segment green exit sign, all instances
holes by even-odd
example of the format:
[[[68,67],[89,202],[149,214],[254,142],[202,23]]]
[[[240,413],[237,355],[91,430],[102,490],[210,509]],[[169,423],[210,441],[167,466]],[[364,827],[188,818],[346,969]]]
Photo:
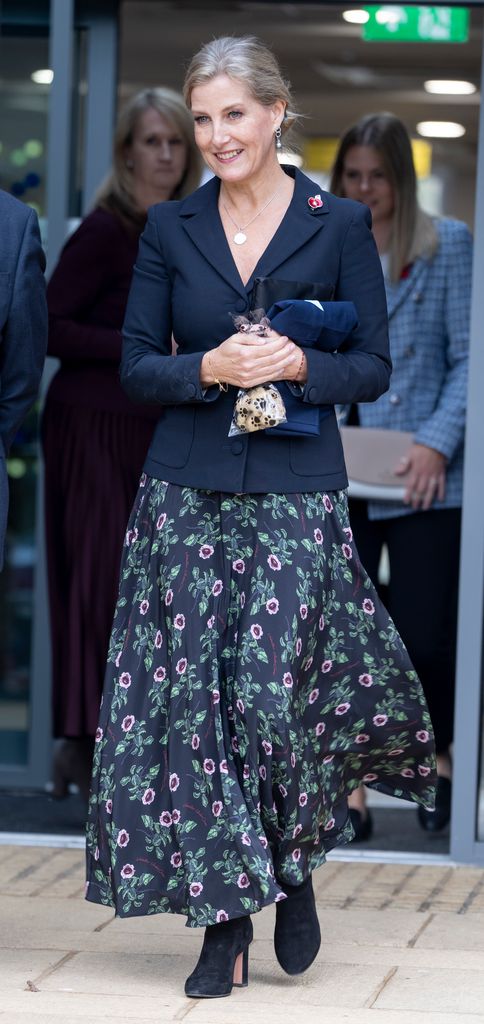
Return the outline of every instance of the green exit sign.
[[[369,19],[363,26],[363,39],[369,41],[395,41],[450,42],[464,42],[468,40],[469,20],[469,10],[461,7],[409,6],[391,4],[366,6],[365,9],[369,15]]]

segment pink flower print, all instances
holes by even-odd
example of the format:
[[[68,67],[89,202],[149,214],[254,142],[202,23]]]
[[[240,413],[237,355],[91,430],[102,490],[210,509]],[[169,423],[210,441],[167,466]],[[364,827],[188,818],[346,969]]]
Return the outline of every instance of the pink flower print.
[[[236,706],[239,712],[242,714],[245,712],[245,707],[244,703],[241,698],[238,698],[236,702]]]
[[[244,872],[239,875],[237,880],[237,884],[239,888],[245,888],[249,887],[250,883],[249,879],[246,873]]]
[[[234,753],[238,753],[239,751],[238,737],[233,737],[231,743],[232,749]]]
[[[117,668],[119,667],[122,655],[122,650],[120,650],[117,655],[115,659],[115,665]]]
[[[270,598],[266,603],[266,609],[269,614],[273,615],[277,613],[279,609],[279,602],[277,598]]]
[[[365,598],[362,605],[364,612],[370,615],[373,615],[375,611],[375,607],[373,602],[370,598]]]
[[[373,717],[373,724],[378,727],[385,725],[388,720],[388,716],[385,714],[378,714]]]
[[[247,846],[251,846],[251,840],[249,836],[245,831],[241,836],[241,840],[243,844]]]
[[[286,672],[283,677],[283,683],[286,688],[292,688],[293,684],[293,678],[291,673],[290,672]]]
[[[100,742],[103,736],[103,731],[101,727],[98,727],[96,731],[95,738],[95,742]]]
[[[349,561],[352,557],[352,550],[351,546],[343,542],[342,547],[342,552],[344,556]]]
[[[429,739],[429,732],[426,730],[421,730],[416,732],[416,739],[420,742],[426,743]]]
[[[414,778],[415,776],[415,771],[411,768],[404,768],[401,772],[400,774],[404,777],[410,778]]]
[[[216,922],[219,923],[225,922],[229,920],[228,914],[227,914],[225,910],[222,909],[217,911],[216,918]]]
[[[223,803],[220,801],[214,801],[212,805],[212,812],[215,817],[219,817],[221,813],[223,808]]]
[[[181,815],[180,811],[177,809],[173,809],[172,814],[172,820],[173,824],[177,824],[180,821]]]
[[[148,611],[149,607],[149,601],[145,599],[140,603],[140,613],[141,615],[145,615]]]
[[[105,805],[105,809],[107,814],[111,814],[113,809],[113,804],[112,799],[108,799]]]
[[[175,773],[170,773],[169,778],[169,788],[171,792],[175,792],[178,789],[180,782],[179,776]]]
[[[281,563],[275,554],[270,554],[267,559],[269,567],[275,571],[279,571],[281,568]]]
[[[418,773],[423,777],[428,776],[431,770],[430,767],[418,764]]]
[[[347,527],[343,529],[343,531],[346,536],[348,540],[350,543],[353,539],[353,532],[351,528]]]
[[[267,777],[267,773],[266,769],[264,765],[259,766],[259,775],[262,780],[265,781]]]
[[[355,742],[359,744],[369,742],[370,738],[371,737],[367,734],[358,734],[355,739]]]
[[[214,761],[210,758],[206,758],[203,763],[203,768],[206,774],[211,775],[215,772],[215,765]]]
[[[250,775],[250,770],[249,765],[245,764],[244,763],[243,770],[243,776],[244,780],[245,780],[249,779]]]
[[[301,655],[302,647],[302,640],[299,636],[296,640],[296,647],[295,645],[296,655],[299,657]]]
[[[291,752],[290,759],[291,766],[294,768],[296,765],[296,757],[294,752]]]
[[[301,855],[301,851],[300,848],[295,848],[292,853],[292,857],[293,861],[297,863],[300,859]]]
[[[199,882],[192,882],[189,888],[190,895],[194,898],[200,896],[203,890],[203,885]]]
[[[216,580],[212,588],[212,595],[217,596],[222,592],[223,588],[223,582],[220,580]]]
[[[358,680],[360,684],[365,687],[370,687],[373,683],[373,676],[369,673],[364,673],[358,676]]]
[[[326,728],[326,726],[324,722],[318,722],[316,726],[315,733],[316,731],[316,736],[321,736],[324,732]]]
[[[311,692],[308,699],[309,704],[313,704],[317,699],[319,695],[319,690],[320,689],[316,688],[311,691]]]
[[[98,861],[99,859],[100,854],[98,846],[96,846],[94,853],[94,857],[95,861]]]
[[[302,824],[300,823],[294,827],[293,834],[293,839],[297,838],[297,837],[302,831]]]
[[[203,559],[207,559],[213,555],[214,551],[213,545],[205,544],[200,547],[199,552],[199,556]]]
[[[162,529],[165,523],[167,518],[166,513],[161,513],[157,520],[157,524],[156,525],[158,530]]]
[[[323,543],[323,535],[321,529],[317,528],[315,529],[314,530],[314,539],[317,544],[320,545]]]
[[[125,716],[121,724],[122,730],[126,733],[130,731],[135,723],[135,718],[132,714],[127,716]]]
[[[328,659],[324,660],[321,666],[321,671],[325,674],[331,671],[333,663],[331,659]]]
[[[121,869],[120,875],[124,879],[128,879],[133,877],[135,873],[135,869],[133,864],[125,864]]]
[[[136,528],[133,530],[128,530],[125,537],[125,545],[130,546],[137,540],[138,534],[138,529]]]
[[[335,821],[334,817],[333,817],[328,820],[324,827],[324,831],[331,831],[335,826]]]
[[[328,754],[330,755],[326,755],[323,759],[323,764],[328,764],[333,762],[334,758],[334,754]]]
[[[220,694],[219,690],[215,689],[212,692],[212,703],[215,705],[219,703],[220,701]]]
[[[197,750],[199,748],[200,744],[200,739],[199,735],[195,733],[192,737],[191,744],[193,750]]]
[[[349,709],[350,709],[351,705],[349,702],[343,702],[336,707],[335,711],[335,715],[341,716],[342,715],[346,714]]]
[[[395,748],[389,751],[388,752],[388,756],[395,757],[403,753],[405,753],[404,752],[403,748]]]
[[[318,627],[320,631],[323,631],[325,627],[325,619],[323,614],[322,613],[319,619]]]
[[[298,801],[300,806],[302,807],[306,806],[306,805],[308,801],[308,796],[306,792],[302,792],[299,796]]]
[[[268,841],[266,837],[264,836],[259,836],[259,840],[264,849],[267,849],[268,845]]]
[[[187,660],[186,658],[182,658],[180,659],[179,659],[176,665],[176,670],[177,674],[182,675],[183,675],[186,670],[187,666]]]
[[[369,772],[371,773],[366,773],[363,777],[362,781],[366,783],[368,783],[374,781],[378,779],[378,775],[375,773]]]
[[[172,603],[173,597],[173,591],[170,587],[167,592],[165,596],[165,605],[169,607]]]
[[[306,661],[304,665],[304,671],[309,671],[312,665],[313,661],[313,657],[309,656],[306,660]]]
[[[150,805],[154,800],[155,796],[155,792],[153,788],[148,788],[144,793],[142,797],[142,801],[143,805]]]
[[[272,754],[273,746],[272,748],[272,743],[266,739],[262,740],[262,746],[266,754],[268,755]]]
[[[324,204],[319,193],[315,195],[308,198],[308,204],[311,209],[316,209],[322,207]]]
[[[170,861],[171,865],[176,868],[180,867],[182,863],[182,857],[180,852],[176,852],[171,855]]]
[[[274,902],[279,902],[287,898],[286,894],[281,891],[276,894]]]
[[[219,765],[219,769],[222,774],[228,774],[229,769],[228,768],[228,764],[226,759],[225,759],[221,761]]]
[[[261,638],[263,634],[263,629],[259,624],[255,623],[251,625],[250,630],[252,637],[257,640]]]
[[[333,510],[333,506],[331,501],[328,495],[324,493],[323,498],[323,502],[325,509],[330,514]]]
[[[131,686],[131,675],[127,672],[123,672],[119,678],[119,683],[122,688],[127,689]]]
[[[175,617],[173,624],[176,629],[180,631],[184,630],[185,624],[185,617],[182,613],[178,613]]]
[[[117,839],[117,845],[122,848],[126,847],[128,845],[130,838],[129,833],[125,829],[121,829],[118,834]]]
[[[233,561],[232,566],[233,570],[239,574],[243,574],[245,570],[245,563],[243,559],[237,559]]]
[[[147,477],[146,473],[143,472],[141,475],[140,480],[140,485],[139,483],[140,488],[141,488],[145,487],[146,483]]]
[[[154,675],[154,680],[157,682],[163,682],[166,677],[166,669],[162,666],[160,666],[155,670]]]
[[[305,620],[307,618],[308,612],[308,608],[306,604],[301,604],[300,607],[300,615],[301,619]]]
[[[171,826],[172,822],[172,816],[170,812],[166,811],[163,811],[159,818],[159,821],[162,826],[167,827]]]
[[[213,627],[215,622],[215,617],[213,614],[207,621],[207,626],[210,631]]]
[[[163,640],[163,636],[160,630],[158,630],[156,634],[155,639],[154,645],[156,649],[160,649],[162,646]]]

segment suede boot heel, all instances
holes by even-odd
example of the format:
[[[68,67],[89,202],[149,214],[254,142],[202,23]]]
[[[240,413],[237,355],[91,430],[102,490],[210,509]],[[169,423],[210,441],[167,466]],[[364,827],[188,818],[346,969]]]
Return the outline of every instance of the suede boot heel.
[[[320,947],[321,937],[314,896],[311,875],[307,880],[298,886],[290,886],[285,883],[279,883],[287,898],[276,903],[276,921],[274,937],[274,944],[277,960],[284,971],[290,975],[299,975],[308,969],[316,957]]]
[[[201,954],[196,967],[185,983],[185,995],[194,998],[213,998],[229,996],[233,987],[244,987],[248,985],[248,949],[253,937],[252,919],[248,916],[220,923],[206,928]]]

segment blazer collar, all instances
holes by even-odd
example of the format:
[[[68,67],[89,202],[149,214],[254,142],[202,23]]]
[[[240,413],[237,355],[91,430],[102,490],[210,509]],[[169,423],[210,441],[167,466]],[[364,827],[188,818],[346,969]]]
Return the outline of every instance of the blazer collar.
[[[330,211],[330,196],[321,190],[319,186],[296,168],[285,166],[284,171],[295,178],[295,189],[290,205],[280,225],[260,259],[245,287],[242,282],[229,248],[218,211],[220,180],[216,176],[181,202],[179,212],[184,228],[204,257],[212,266],[234,289],[245,297],[252,288],[255,276],[268,276],[322,228],[326,216]],[[309,205],[308,199],[320,196],[323,205],[313,208]]]
[[[399,281],[394,283],[386,281],[387,308],[389,320],[407,298],[412,295],[415,302],[420,302],[425,284],[425,280],[430,263],[430,259],[423,257],[419,257],[413,264],[407,277]]]

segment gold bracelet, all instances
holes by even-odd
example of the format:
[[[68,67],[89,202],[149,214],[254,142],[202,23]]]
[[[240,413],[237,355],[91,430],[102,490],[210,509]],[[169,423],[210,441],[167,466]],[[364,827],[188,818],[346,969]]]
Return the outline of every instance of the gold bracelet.
[[[211,354],[209,351],[207,354],[207,358],[209,366],[209,369],[214,381],[214,383],[218,385],[220,391],[228,392],[228,384],[219,380],[216,376],[213,370],[213,366],[211,358]]]

